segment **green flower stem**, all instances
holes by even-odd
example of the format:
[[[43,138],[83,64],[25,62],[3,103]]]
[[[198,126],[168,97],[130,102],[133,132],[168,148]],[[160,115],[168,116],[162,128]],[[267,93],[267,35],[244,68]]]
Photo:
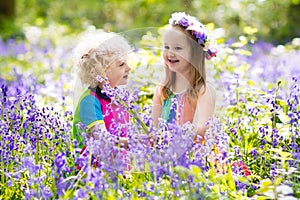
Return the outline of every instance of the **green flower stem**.
[[[142,126],[143,130],[147,135],[149,131],[147,126],[141,119],[139,115],[135,112],[134,111],[133,109],[130,109],[126,103],[127,102],[122,101],[118,103],[121,103],[123,107],[127,109],[130,115],[136,119],[138,123]]]
[[[277,84],[277,88],[275,92],[274,101],[274,109],[272,113],[272,130],[273,132],[274,128],[276,128],[276,102],[278,94],[279,88],[280,90],[281,81],[278,81]]]

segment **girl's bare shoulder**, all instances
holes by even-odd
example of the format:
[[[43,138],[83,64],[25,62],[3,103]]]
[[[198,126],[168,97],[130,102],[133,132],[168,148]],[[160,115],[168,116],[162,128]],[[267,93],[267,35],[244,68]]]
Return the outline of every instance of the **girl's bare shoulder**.
[[[215,100],[216,98],[216,90],[214,86],[211,82],[207,82],[205,87],[201,87],[199,93],[199,98],[211,98],[209,99]]]

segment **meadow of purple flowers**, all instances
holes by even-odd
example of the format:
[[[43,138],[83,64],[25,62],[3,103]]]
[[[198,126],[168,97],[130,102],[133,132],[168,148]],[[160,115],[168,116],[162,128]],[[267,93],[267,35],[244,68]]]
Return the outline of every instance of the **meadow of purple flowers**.
[[[151,126],[150,107],[141,103],[141,88],[149,87],[149,83],[134,91],[125,91],[132,104],[123,106],[133,113],[137,113],[138,119],[127,125],[130,142],[126,155],[127,159],[122,159],[122,147],[116,147],[114,136],[102,131],[97,132],[101,137],[97,140],[85,138],[88,145],[87,156],[83,157],[76,156],[80,150],[70,136],[72,128],[72,82],[70,54],[71,45],[63,48],[46,39],[34,43],[25,39],[24,41],[10,40],[6,42],[0,40],[0,98],[1,102],[0,111],[0,199],[29,199],[33,198],[50,199],[64,198],[81,199],[130,199],[134,198],[155,199],[165,198],[180,199],[295,199],[300,197],[300,166],[299,127],[300,109],[299,98],[300,94],[299,47],[299,39],[294,39],[292,43],[277,47],[261,42],[236,48],[231,44],[224,44],[223,53],[214,63],[214,78],[219,80],[224,96],[224,102],[220,105],[206,135],[206,145],[195,142],[192,137],[192,124],[181,127],[169,124],[162,124],[159,131]],[[100,163],[95,164],[93,155],[100,155]],[[151,134],[153,137],[151,146],[145,134]],[[240,54],[241,49],[253,53],[250,55]],[[82,166],[81,170],[75,169],[78,165]],[[146,133],[142,123],[147,127]],[[134,69],[132,79],[134,83]]]

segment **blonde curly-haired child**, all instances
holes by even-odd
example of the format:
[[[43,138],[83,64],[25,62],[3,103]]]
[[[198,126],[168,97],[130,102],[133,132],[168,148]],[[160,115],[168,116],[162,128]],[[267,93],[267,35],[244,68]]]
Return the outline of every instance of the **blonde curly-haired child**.
[[[129,119],[129,115],[125,110],[122,115],[118,115],[119,110],[115,105],[111,104],[111,99],[103,90],[104,83],[99,79],[106,79],[112,89],[113,88],[119,85],[126,85],[131,68],[127,62],[127,56],[131,51],[131,47],[125,38],[118,34],[114,33],[109,33],[101,31],[94,31],[83,36],[76,48],[77,56],[77,60],[76,64],[77,68],[77,74],[82,85],[86,86],[84,91],[76,103],[73,122],[73,138],[76,139],[80,148],[84,148],[84,141],[83,132],[87,133],[91,136],[93,136],[93,130],[96,126],[101,129],[105,129],[111,133],[120,135],[120,142],[126,145],[127,141],[126,135],[126,131],[114,130],[116,123],[128,123]],[[84,130],[79,125],[80,123],[84,125]]]

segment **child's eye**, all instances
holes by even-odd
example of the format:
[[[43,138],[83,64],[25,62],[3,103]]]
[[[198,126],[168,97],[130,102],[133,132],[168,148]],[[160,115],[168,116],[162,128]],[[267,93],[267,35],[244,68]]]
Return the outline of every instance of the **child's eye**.
[[[120,64],[120,67],[124,66],[126,64],[124,62]]]
[[[169,46],[164,46],[164,49],[170,49]]]
[[[181,50],[183,48],[179,47],[175,47],[175,50]]]

